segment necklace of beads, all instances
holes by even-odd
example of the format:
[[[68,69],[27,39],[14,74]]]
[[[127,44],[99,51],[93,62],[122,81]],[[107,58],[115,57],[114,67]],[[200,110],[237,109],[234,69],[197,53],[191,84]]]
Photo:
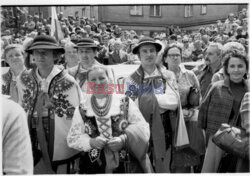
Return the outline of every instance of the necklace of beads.
[[[111,94],[108,94],[105,102],[103,106],[98,105],[97,101],[95,96],[92,96],[91,99],[91,104],[92,108],[96,115],[101,116],[101,117],[107,115],[111,107],[112,98]]]

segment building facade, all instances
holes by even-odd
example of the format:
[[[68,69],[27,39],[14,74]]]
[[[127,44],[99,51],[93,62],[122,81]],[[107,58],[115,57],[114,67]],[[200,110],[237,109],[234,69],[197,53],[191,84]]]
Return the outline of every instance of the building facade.
[[[56,9],[57,13],[63,12],[64,17],[72,16],[74,17],[78,16],[80,18],[86,17],[89,18],[93,18],[98,19],[98,6],[93,6],[87,5],[89,6],[56,6]],[[47,18],[51,16],[51,6],[30,6],[29,9],[29,14],[34,15],[40,15],[41,18]]]
[[[184,29],[193,30],[199,26],[203,25],[212,24],[219,20],[224,21],[227,17],[229,13],[233,12],[233,13],[237,12],[243,8],[247,7],[247,4],[219,4],[197,5],[199,4],[191,5],[160,5],[140,5],[126,6],[128,5],[120,6],[99,6],[98,10],[99,12],[99,20],[106,23],[117,24],[124,29],[129,30],[135,30],[145,35],[150,35],[150,33],[155,32],[164,31],[166,28],[166,26],[177,25]]]

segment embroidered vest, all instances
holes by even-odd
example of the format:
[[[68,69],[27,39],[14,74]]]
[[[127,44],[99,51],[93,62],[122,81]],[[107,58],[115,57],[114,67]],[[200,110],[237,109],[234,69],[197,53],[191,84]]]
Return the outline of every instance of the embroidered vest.
[[[129,98],[125,97],[121,99],[120,110],[120,114],[113,116],[109,117],[111,118],[111,125],[112,133],[113,137],[117,137],[125,133],[125,130],[128,125],[128,119],[127,121],[128,116]],[[86,116],[86,111],[83,106],[84,105],[80,105],[79,108],[80,113],[85,124],[85,133],[86,133],[92,138],[94,138],[100,135],[97,124],[96,119],[94,116],[88,117],[90,116]],[[92,163],[98,160],[100,156],[101,150],[97,149],[91,149],[88,153],[89,156]],[[128,156],[128,152],[126,146],[124,148],[120,150],[119,155],[120,161],[124,161],[127,160]],[[103,123],[99,126],[104,125]]]

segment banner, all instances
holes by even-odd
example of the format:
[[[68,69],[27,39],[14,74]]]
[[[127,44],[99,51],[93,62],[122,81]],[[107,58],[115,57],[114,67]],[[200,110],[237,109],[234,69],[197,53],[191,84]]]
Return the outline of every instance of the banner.
[[[63,38],[64,40],[64,35],[61,28],[61,25],[58,19],[56,11],[56,7],[54,6],[52,6],[51,9],[52,13],[50,14],[52,14],[51,17],[52,15],[51,22],[51,36],[53,36],[57,39],[56,40],[60,42]]]

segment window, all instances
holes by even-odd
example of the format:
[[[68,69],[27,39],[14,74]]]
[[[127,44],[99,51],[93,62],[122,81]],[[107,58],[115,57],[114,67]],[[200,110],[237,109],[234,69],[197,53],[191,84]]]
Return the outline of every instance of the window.
[[[161,16],[161,10],[160,5],[151,5],[150,8],[150,16],[157,16],[157,17]]]
[[[136,15],[141,16],[142,16],[142,6],[131,6],[130,11],[130,15],[138,16]]]
[[[77,10],[75,13],[75,18],[79,18],[79,15]]]
[[[86,13],[85,8],[82,8],[82,17],[85,17],[86,15]]]
[[[193,16],[193,6],[191,5],[185,5],[185,17],[189,17]]]
[[[207,13],[207,5],[201,5],[201,14],[204,15]]]
[[[94,16],[94,7],[92,6],[90,6],[90,18],[93,18]]]

